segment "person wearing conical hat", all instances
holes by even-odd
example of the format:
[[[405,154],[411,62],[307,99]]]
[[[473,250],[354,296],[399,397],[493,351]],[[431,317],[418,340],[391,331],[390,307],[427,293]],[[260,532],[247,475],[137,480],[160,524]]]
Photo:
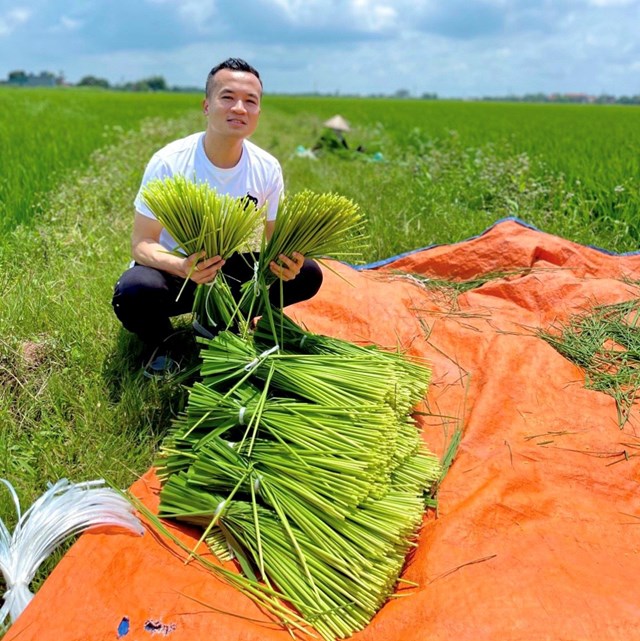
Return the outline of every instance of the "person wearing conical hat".
[[[348,150],[349,146],[343,134],[350,131],[350,127],[346,120],[340,115],[336,115],[322,123],[325,129],[319,139],[313,147],[313,151],[334,151],[344,149]]]

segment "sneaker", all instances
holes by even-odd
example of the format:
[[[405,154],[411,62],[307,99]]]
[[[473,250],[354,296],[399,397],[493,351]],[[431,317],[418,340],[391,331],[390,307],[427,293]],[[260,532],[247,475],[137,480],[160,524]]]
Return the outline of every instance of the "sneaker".
[[[145,377],[153,379],[160,379],[169,378],[178,374],[181,369],[178,363],[167,355],[156,355],[145,367],[143,373]]]

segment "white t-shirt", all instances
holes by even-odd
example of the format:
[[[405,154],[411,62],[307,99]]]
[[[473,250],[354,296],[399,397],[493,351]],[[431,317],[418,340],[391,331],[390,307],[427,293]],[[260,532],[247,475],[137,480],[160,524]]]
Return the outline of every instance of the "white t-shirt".
[[[199,182],[206,182],[219,193],[239,197],[247,196],[261,207],[267,203],[267,220],[271,221],[276,218],[278,206],[284,187],[281,167],[277,159],[248,140],[244,140],[241,158],[237,165],[228,169],[219,168],[212,164],[206,155],[204,148],[204,132],[199,132],[170,143],[153,155],[146,168],[139,191],[134,201],[136,212],[151,218],[156,218],[144,202],[141,194],[144,187],[151,179],[164,178],[179,174]],[[164,228],[160,237],[160,244],[170,251],[176,248],[177,243]]]

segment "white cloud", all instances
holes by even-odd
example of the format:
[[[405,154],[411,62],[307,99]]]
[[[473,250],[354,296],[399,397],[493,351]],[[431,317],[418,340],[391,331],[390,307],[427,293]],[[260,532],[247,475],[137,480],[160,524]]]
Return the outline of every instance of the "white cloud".
[[[31,10],[24,8],[16,8],[6,12],[4,15],[0,15],[0,37],[7,36],[11,34],[15,29],[15,28],[28,21],[31,16],[32,12]]]
[[[160,6],[172,6],[176,9],[179,16],[187,22],[199,27],[205,27],[204,23],[213,18],[217,12],[216,0],[144,0],[145,4]]]
[[[515,93],[576,91],[633,95],[640,92],[640,42],[636,33],[640,18],[640,0],[111,0],[101,3],[79,0],[0,0],[0,78],[13,69],[36,71],[45,68],[61,69],[73,81],[91,73],[116,83],[162,74],[170,85],[201,86],[210,67],[228,56],[243,57],[261,71],[267,92],[337,91],[344,93],[392,93],[404,87],[417,96],[426,91],[456,97]]]
[[[379,2],[375,0],[353,0],[352,8],[357,18],[363,22],[369,30],[376,31],[381,31],[393,26],[396,22],[398,14],[397,10],[388,2]]]
[[[65,16],[62,16],[60,22],[61,25],[65,30],[70,31],[75,30],[81,27],[83,21]]]
[[[206,23],[216,17],[216,4],[214,0],[183,0],[178,6],[180,15],[189,22],[193,23],[201,27],[206,27]]]
[[[263,0],[263,5],[269,4],[278,9],[288,23],[302,27],[308,27],[318,25],[325,25],[328,29],[339,26],[342,30],[345,25],[363,30],[376,32],[384,30],[390,27],[395,23],[398,12],[396,6],[401,3],[388,0]]]
[[[612,7],[625,7],[632,6],[638,4],[638,0],[589,0],[589,3],[591,6],[607,8]]]
[[[59,20],[58,23],[51,27],[50,31],[54,33],[61,33],[59,32],[67,33],[79,30],[82,27],[83,23],[81,20],[64,15],[62,15]]]

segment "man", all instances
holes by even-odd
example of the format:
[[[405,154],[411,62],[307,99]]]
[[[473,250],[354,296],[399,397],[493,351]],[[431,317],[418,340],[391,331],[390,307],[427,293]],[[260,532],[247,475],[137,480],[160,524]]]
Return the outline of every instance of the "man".
[[[261,108],[262,82],[258,72],[244,60],[231,58],[213,68],[208,76],[202,106],[206,121],[206,130],[171,143],[155,153],[147,166],[140,189],[134,202],[136,210],[132,236],[132,255],[135,263],[117,281],[112,302],[116,315],[126,329],[138,335],[145,345],[145,353],[152,374],[171,368],[176,364],[165,355],[166,340],[173,332],[170,317],[191,312],[196,285],[213,282],[221,269],[232,283],[240,283],[250,279],[252,272],[243,256],[235,255],[225,262],[220,256],[205,256],[204,252],[187,256],[178,256],[168,253],[178,245],[145,204],[141,195],[143,187],[151,180],[181,174],[188,178],[207,182],[220,193],[253,200],[259,208],[266,204],[265,234],[268,240],[273,232],[279,201],[283,191],[283,180],[280,164],[274,157],[247,140],[257,127]],[[316,263],[295,252],[290,256],[280,255],[280,264],[272,263],[269,269],[283,281],[283,306],[313,297],[322,284],[322,272]],[[280,304],[280,286],[270,290],[272,302]],[[187,277],[191,278],[177,302],[176,298]]]

